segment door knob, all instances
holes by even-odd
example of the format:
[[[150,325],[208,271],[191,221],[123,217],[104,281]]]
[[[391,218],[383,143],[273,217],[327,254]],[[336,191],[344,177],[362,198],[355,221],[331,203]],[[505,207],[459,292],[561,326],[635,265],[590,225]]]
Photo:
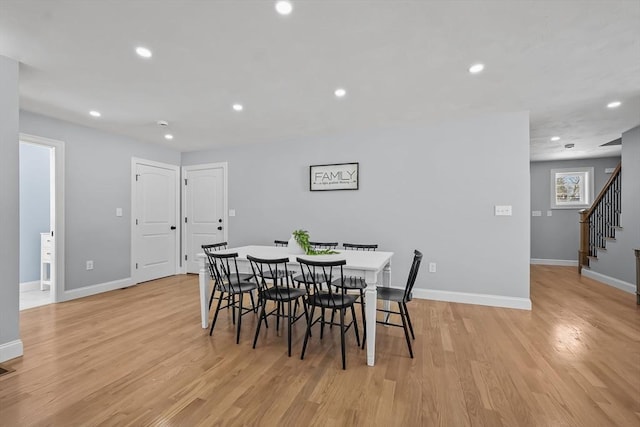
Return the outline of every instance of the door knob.
[[[222,230],[222,226],[218,226],[217,228],[218,230]]]
[[[175,230],[176,228],[176,226],[171,226],[170,228],[171,230]]]
[[[222,223],[223,220],[221,219],[219,219],[219,223]]]

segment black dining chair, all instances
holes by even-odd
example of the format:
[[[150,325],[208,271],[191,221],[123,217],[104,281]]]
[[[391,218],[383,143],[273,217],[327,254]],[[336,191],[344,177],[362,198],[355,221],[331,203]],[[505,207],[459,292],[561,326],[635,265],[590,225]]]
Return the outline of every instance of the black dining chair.
[[[220,242],[220,243],[201,245],[202,249],[206,252],[209,251],[209,252],[225,250],[229,247],[227,242]],[[253,274],[249,273],[239,273],[240,279],[245,280],[249,280],[253,279]],[[207,264],[211,278],[214,279],[214,273],[212,264],[209,261]],[[212,304],[214,297],[215,292],[212,292],[209,301],[209,309],[211,309]],[[254,303],[253,296],[252,297],[252,303]],[[226,306],[230,308],[230,305]]]
[[[358,347],[360,343],[356,316],[354,306],[356,296],[346,294],[344,286],[336,290],[331,286],[322,286],[323,283],[332,283],[337,279],[344,280],[343,268],[347,260],[325,261],[316,261],[298,257],[297,260],[300,264],[308,293],[307,302],[309,314],[307,320],[307,326],[301,356],[303,360],[311,333],[311,329],[313,325],[319,322],[321,326],[319,339],[323,338],[325,324],[340,326],[342,361],[342,368],[346,369],[345,333],[353,325]],[[340,314],[340,322],[335,324],[331,321],[326,321],[325,312],[328,309],[332,311],[339,310]],[[345,313],[350,307],[352,319],[349,323],[345,325]],[[321,312],[318,317],[314,319],[315,309],[320,308]],[[317,282],[316,277],[323,277],[322,283]]]
[[[346,250],[351,250],[372,251],[376,251],[379,245],[375,244],[359,244],[347,243],[343,243],[343,248]]]
[[[309,241],[309,245],[312,249],[317,250],[333,250],[337,248],[338,244],[338,242],[317,242]]]
[[[288,272],[287,264],[290,258],[272,259],[262,259],[248,255],[247,258],[250,262],[252,270],[257,280],[259,286],[258,291],[261,308],[258,322],[253,343],[253,347],[255,350],[263,319],[266,327],[267,325],[267,316],[276,316],[276,331],[279,332],[280,318],[286,319],[287,323],[288,337],[288,356],[291,357],[291,351],[292,329],[293,324],[303,316],[307,318],[307,310],[306,305],[302,299],[306,294],[306,290],[295,287]],[[284,272],[280,281],[273,281],[270,285],[266,279],[276,276],[277,271]],[[275,308],[267,312],[267,301],[272,301],[276,304]],[[303,313],[297,316],[296,309],[301,301],[303,308]],[[293,301],[295,303],[292,308]]]
[[[383,301],[396,302],[398,305],[398,311],[388,310],[381,308],[377,308],[377,311],[385,313],[385,320],[380,321],[378,319],[376,323],[392,326],[403,327],[405,336],[411,358],[414,358],[409,331],[412,337],[415,341],[415,336],[408,309],[407,304],[412,298],[412,292],[422,259],[423,255],[420,251],[415,250],[412,264],[409,273],[405,289],[380,286],[377,287],[377,299]],[[396,314],[400,316],[402,324],[393,323],[388,315],[390,314]]]
[[[357,292],[357,298],[356,303],[360,303],[363,327],[363,331],[362,348],[364,349],[366,342],[366,327],[365,304],[364,291],[366,288],[366,283],[364,277],[352,276],[345,277],[343,282],[335,281],[331,284],[338,287],[342,283],[346,290],[349,291]],[[376,251],[379,245],[375,244],[360,244],[344,243],[342,247],[346,250],[369,251]],[[334,313],[332,313],[332,320],[333,322]]]
[[[254,281],[249,281],[240,277],[237,266],[238,253],[222,253],[205,249],[205,253],[208,259],[210,269],[213,273],[214,287],[211,293],[220,292],[209,334],[211,336],[213,332],[217,319],[219,313],[222,308],[231,307],[232,309],[233,322],[235,323],[236,319],[236,313],[235,309],[237,309],[237,324],[236,343],[239,343],[239,339],[241,330],[242,318],[245,314],[257,311],[253,298],[252,292],[258,288],[258,284]],[[246,293],[250,295],[253,308],[243,308],[243,300]],[[227,300],[227,305],[222,305],[223,300]],[[224,297],[227,293],[228,298]]]
[[[287,247],[288,245],[288,241],[280,240],[274,240],[274,245],[278,247]]]

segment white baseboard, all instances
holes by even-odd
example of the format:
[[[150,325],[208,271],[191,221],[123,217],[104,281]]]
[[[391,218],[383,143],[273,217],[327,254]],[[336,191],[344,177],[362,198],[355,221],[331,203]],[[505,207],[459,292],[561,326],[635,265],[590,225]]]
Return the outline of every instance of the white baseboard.
[[[545,259],[536,259],[532,258],[530,261],[530,265],[541,265],[564,266],[573,266],[578,267],[578,260],[567,260]]]
[[[493,295],[469,293],[447,291],[427,289],[414,289],[413,294],[416,298],[458,303],[472,304],[515,309],[531,310],[531,302],[530,298],[521,298]]]
[[[113,281],[70,290],[64,290],[61,302],[62,301],[66,301],[81,298],[106,292],[134,285],[136,283],[130,278],[121,279]]]
[[[19,339],[4,344],[0,344],[0,363],[23,355],[23,342]]]
[[[610,277],[586,268],[583,268],[582,275],[627,292],[632,294],[636,294],[636,285],[614,278]]]
[[[20,286],[20,292],[25,292],[29,291],[40,290],[40,281],[38,280],[36,281],[26,282],[20,283],[19,288]]]

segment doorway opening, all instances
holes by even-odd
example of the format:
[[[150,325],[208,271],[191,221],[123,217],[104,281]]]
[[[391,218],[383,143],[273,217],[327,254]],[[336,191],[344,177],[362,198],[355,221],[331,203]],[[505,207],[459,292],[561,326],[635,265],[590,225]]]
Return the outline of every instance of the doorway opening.
[[[20,285],[19,309],[23,310],[60,301],[61,292],[64,288],[62,278],[64,261],[63,244],[64,240],[63,219],[63,171],[64,147],[62,142],[39,137],[20,134],[20,162],[19,166],[20,180]]]

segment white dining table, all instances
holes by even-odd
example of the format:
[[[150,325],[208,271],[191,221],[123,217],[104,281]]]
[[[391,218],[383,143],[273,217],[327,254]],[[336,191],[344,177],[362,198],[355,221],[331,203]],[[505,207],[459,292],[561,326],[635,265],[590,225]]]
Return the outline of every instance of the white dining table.
[[[300,267],[296,259],[298,257],[316,260],[327,260],[346,259],[346,264],[343,269],[345,275],[363,277],[367,285],[365,292],[365,306],[367,346],[367,362],[368,366],[374,366],[375,356],[377,286],[389,286],[393,252],[371,251],[337,250],[338,254],[330,255],[309,255],[291,253],[288,247],[260,246],[253,245],[227,249],[221,252],[238,254],[237,262],[239,272],[250,273],[251,269],[247,254],[258,258],[272,259],[289,257],[291,270],[300,271]],[[210,278],[205,254],[201,252],[198,256],[200,266],[199,279],[202,328],[208,328],[209,309],[208,305],[209,297],[209,282]]]

